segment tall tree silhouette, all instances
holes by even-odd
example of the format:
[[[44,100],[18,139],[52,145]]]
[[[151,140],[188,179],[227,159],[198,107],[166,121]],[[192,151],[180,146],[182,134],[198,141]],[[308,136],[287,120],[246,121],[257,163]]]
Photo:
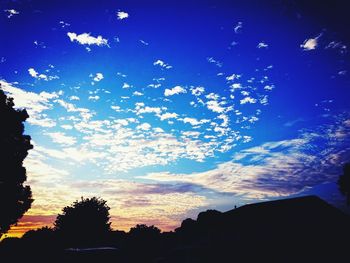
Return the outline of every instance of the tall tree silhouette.
[[[110,227],[111,223],[109,222],[110,218],[109,211],[110,209],[107,205],[105,200],[96,197],[88,198],[84,198],[82,197],[80,201],[76,201],[70,206],[64,207],[61,214],[58,215],[54,223],[55,229],[62,239],[65,246],[74,246],[79,247],[97,245],[101,245],[107,237],[111,229]]]
[[[24,126],[23,122],[29,117],[26,110],[17,110],[13,108],[14,106],[13,98],[8,98],[0,87],[0,121],[1,125],[0,132],[0,209],[0,237],[9,230],[10,226],[16,224],[23,215],[31,206],[33,200],[30,187],[22,185],[26,180],[26,170],[23,166],[23,161],[27,155],[29,150],[33,148],[30,142],[31,138],[27,135],[24,135]]]
[[[350,163],[346,163],[348,164],[345,164],[343,170],[343,174],[339,176],[338,183],[339,189],[342,194],[346,196],[347,205],[349,206],[350,204]]]

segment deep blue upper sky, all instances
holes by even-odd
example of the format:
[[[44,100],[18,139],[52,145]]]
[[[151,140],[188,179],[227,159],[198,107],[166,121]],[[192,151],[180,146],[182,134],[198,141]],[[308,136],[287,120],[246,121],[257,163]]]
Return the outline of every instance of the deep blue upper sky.
[[[350,98],[349,80],[349,6],[343,1],[264,1],[102,1],[2,1],[0,21],[0,77],[4,91],[14,97],[17,107],[26,107],[30,115],[26,125],[26,132],[31,135],[35,147],[26,160],[29,182],[33,188],[35,203],[30,213],[34,215],[42,215],[46,200],[51,203],[48,214],[55,214],[63,206],[82,195],[98,195],[106,199],[114,209],[112,214],[124,228],[142,219],[170,230],[181,219],[209,207],[224,210],[243,203],[305,193],[315,193],[334,203],[341,202],[334,183],[341,172],[342,165],[349,160]]]

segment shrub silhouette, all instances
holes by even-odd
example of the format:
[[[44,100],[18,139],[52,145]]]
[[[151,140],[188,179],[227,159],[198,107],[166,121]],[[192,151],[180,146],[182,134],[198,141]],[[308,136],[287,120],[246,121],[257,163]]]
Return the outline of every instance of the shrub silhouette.
[[[346,200],[348,207],[350,204],[350,163],[346,163],[348,164],[345,164],[343,170],[343,174],[339,176],[338,183],[339,189],[342,194],[346,196]]]
[[[129,255],[133,253],[132,251],[138,250],[138,253],[132,255],[132,262],[147,262],[156,255],[159,254],[161,237],[161,233],[160,229],[152,225],[148,226],[144,224],[137,224],[135,227],[131,228],[128,234],[128,251]]]
[[[24,135],[24,126],[23,122],[29,117],[25,109],[21,110],[14,109],[13,99],[6,96],[0,85],[0,123],[2,123],[0,131],[0,166],[2,170],[0,174],[0,237],[9,230],[10,226],[16,224],[23,215],[31,206],[33,200],[30,187],[22,185],[26,180],[26,170],[23,166],[23,161],[27,155],[29,150],[33,148],[30,142],[31,138],[27,135]]]
[[[70,206],[63,208],[62,213],[57,216],[54,226],[65,247],[80,247],[101,245],[104,243],[111,231],[110,222],[109,223],[110,217],[109,212],[110,208],[106,205],[106,201],[102,199],[94,197],[90,198],[84,198],[82,197],[80,201],[76,201]]]
[[[144,224],[137,224],[136,226],[130,229],[129,234],[130,236],[139,238],[144,239],[154,239],[159,237],[161,231],[160,230],[160,229],[153,225],[149,226],[148,226]]]

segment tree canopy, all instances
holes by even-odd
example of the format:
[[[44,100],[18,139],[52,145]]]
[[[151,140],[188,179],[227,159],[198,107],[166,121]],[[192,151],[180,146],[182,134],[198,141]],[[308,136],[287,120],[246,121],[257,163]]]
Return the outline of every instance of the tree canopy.
[[[0,132],[0,166],[1,170],[0,177],[0,237],[10,229],[10,226],[16,224],[23,215],[31,206],[32,201],[33,201],[30,187],[23,185],[27,178],[26,175],[26,170],[23,166],[23,161],[26,157],[29,150],[33,148],[30,142],[31,137],[23,134],[24,132],[24,126],[23,122],[29,117],[25,109],[21,110],[14,109],[14,105],[13,98],[8,98],[1,88],[0,85],[0,121],[1,125]]]
[[[346,196],[347,201],[347,205],[350,205],[350,163],[346,163],[348,164],[345,164],[343,170],[343,174],[339,176],[338,183],[339,189],[342,194]]]
[[[70,246],[78,246],[93,245],[97,242],[101,242],[111,230],[111,227],[109,211],[110,209],[107,205],[105,200],[96,197],[88,198],[84,198],[82,197],[80,201],[76,201],[70,206],[64,207],[61,214],[58,215],[54,223],[55,229],[61,236],[66,244]]]

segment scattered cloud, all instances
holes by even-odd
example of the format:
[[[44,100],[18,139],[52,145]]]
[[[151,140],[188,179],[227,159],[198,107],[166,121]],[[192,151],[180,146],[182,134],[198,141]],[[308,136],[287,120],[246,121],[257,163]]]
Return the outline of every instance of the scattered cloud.
[[[67,34],[71,42],[73,42],[75,41],[82,45],[91,45],[104,46],[108,46],[108,40],[99,35],[100,36],[94,37],[89,34],[91,33],[84,33],[77,35],[76,33],[68,32]]]
[[[247,104],[252,104],[256,103],[257,100],[253,98],[249,97],[246,97],[240,100],[240,104],[245,104],[249,103]]]
[[[30,68],[29,67],[28,72],[32,77],[40,80],[41,79],[47,81],[56,79],[60,79],[59,78],[57,75],[51,76],[49,76],[45,74],[39,74],[34,68]]]
[[[208,109],[212,111],[217,113],[221,113],[225,111],[224,107],[222,107],[218,101],[214,100],[210,100],[209,102],[208,100],[206,104]]]
[[[149,123],[143,123],[139,125],[135,128],[146,131],[150,130],[151,126]]]
[[[132,95],[137,96],[143,96],[144,94],[142,92],[136,91],[132,93],[134,94]]]
[[[149,44],[149,43],[141,39],[139,40],[143,45],[148,46]]]
[[[117,14],[117,19],[119,20],[121,20],[125,19],[129,17],[129,14],[123,11],[118,11]]]
[[[161,115],[160,114],[160,118],[163,122],[163,120],[171,119],[175,119],[179,116],[178,115],[177,113],[165,113]]]
[[[203,172],[186,174],[176,174],[167,172],[151,173],[141,177],[149,180],[166,183],[172,182],[199,185],[205,188],[211,189],[223,193],[229,193],[250,199],[260,199],[285,196],[303,191],[306,187],[310,187],[336,179],[342,166],[334,167],[334,160],[337,159],[337,163],[346,162],[350,152],[350,148],[340,150],[336,145],[341,145],[350,140],[350,136],[344,134],[344,128],[347,132],[350,127],[344,124],[344,117],[339,121],[337,126],[331,125],[322,125],[317,128],[317,132],[313,131],[306,131],[301,134],[299,138],[264,143],[255,147],[247,148],[235,153],[232,161],[225,162],[220,164],[214,169]],[[341,128],[343,136],[335,136],[335,132]],[[313,143],[317,140],[317,144]]]
[[[189,90],[191,90],[192,95],[196,96],[200,96],[201,95],[205,92],[205,88],[203,87],[193,87]]]
[[[257,48],[261,49],[262,48],[268,48],[268,44],[267,44],[264,42],[260,42],[259,44],[258,42]]]
[[[242,22],[238,22],[234,27],[234,32],[237,34],[242,32],[243,24]]]
[[[81,99],[77,96],[73,96],[75,95],[71,96],[70,95],[69,100],[73,101],[71,100],[79,100]]]
[[[318,40],[321,36],[321,34],[317,36],[318,37],[312,38],[307,39],[303,42],[304,43],[299,46],[305,51],[315,50],[317,48],[318,44]]]
[[[54,143],[56,143],[67,146],[71,146],[77,143],[75,138],[71,136],[67,136],[67,135],[61,132],[48,132],[44,134],[48,135],[51,138]]]
[[[185,117],[183,120],[184,123],[188,123],[192,125],[193,126],[195,126],[203,124],[208,122],[210,121],[205,119],[199,120],[198,120],[195,118],[193,118]]]
[[[17,10],[13,9],[7,9],[3,11],[6,13],[7,13],[7,18],[10,18],[14,16],[19,14],[19,12]]]
[[[100,99],[100,96],[96,95],[94,96],[90,96],[89,95],[88,100],[96,101]]]
[[[59,26],[60,24],[61,28],[69,27],[70,25],[70,24],[63,21],[59,21]]]
[[[102,73],[96,73],[96,74],[93,79],[96,83],[97,82],[101,81],[104,77]]]
[[[31,92],[18,88],[7,82],[3,80],[0,80],[1,88],[10,96],[14,98],[15,108],[25,108],[30,116],[28,122],[34,125],[38,125],[44,127],[52,127],[56,125],[55,121],[47,117],[43,113],[44,111],[52,109],[53,105],[52,100],[59,98],[59,93],[55,92],[49,93],[44,91],[40,93]]]
[[[158,66],[162,68],[168,69],[172,68],[172,66],[159,59],[157,60],[153,63],[154,66]]]
[[[164,94],[164,96],[168,97],[169,96],[177,95],[178,94],[185,93],[187,92],[186,89],[180,86],[176,86],[171,89],[165,89]]]
[[[124,89],[128,89],[132,87],[131,85],[125,82],[124,81],[122,88]]]
[[[207,61],[210,63],[217,65],[216,66],[221,68],[223,65],[223,63],[217,60],[212,57],[207,57]]]

